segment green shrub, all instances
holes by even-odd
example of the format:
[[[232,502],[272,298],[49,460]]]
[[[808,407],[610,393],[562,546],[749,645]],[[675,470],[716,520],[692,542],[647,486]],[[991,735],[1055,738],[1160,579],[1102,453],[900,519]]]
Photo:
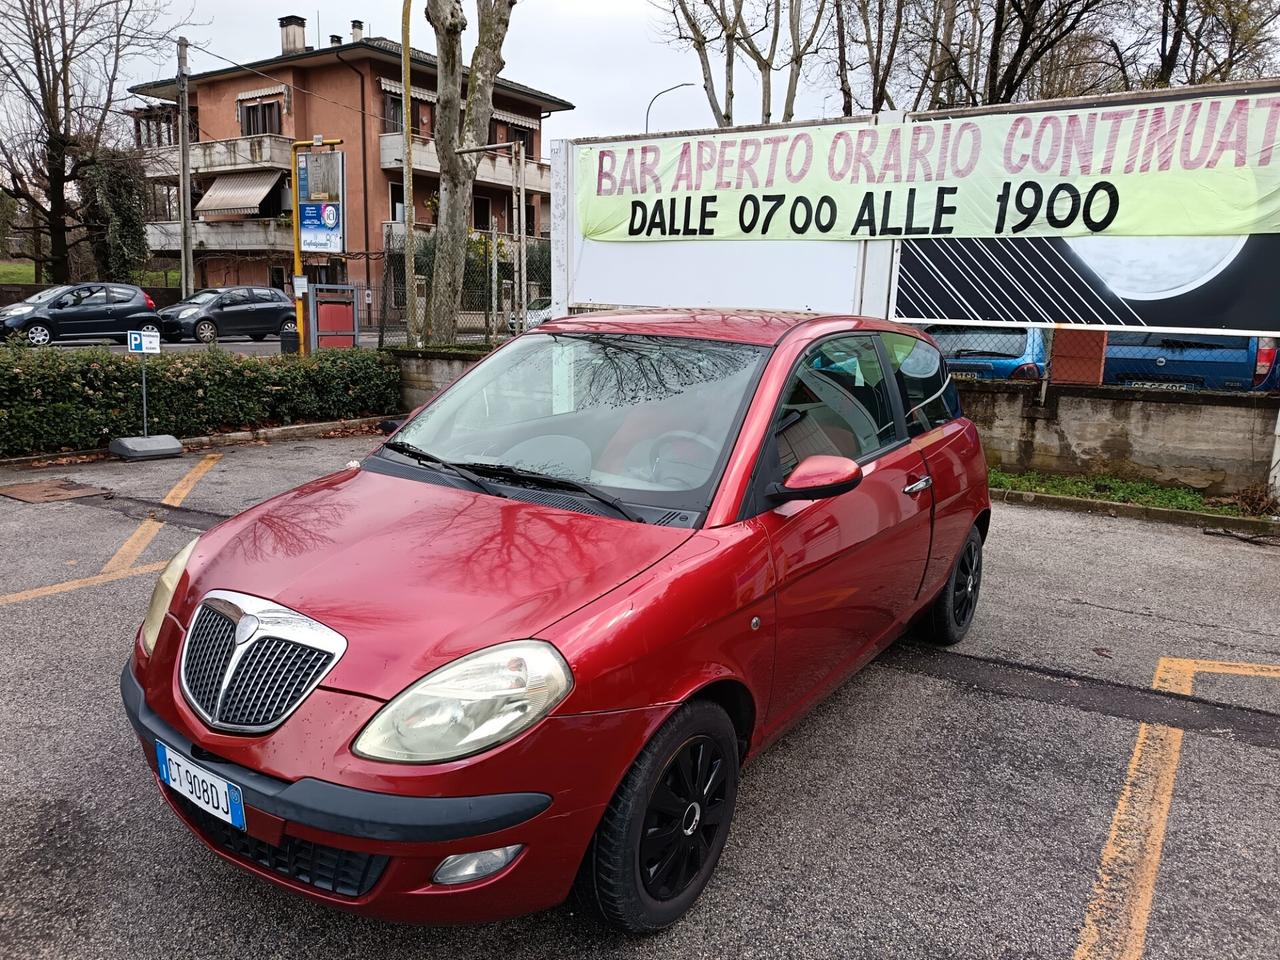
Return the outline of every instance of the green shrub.
[[[371,350],[323,351],[314,356],[280,355],[257,358],[214,349],[205,351],[165,354],[147,360],[149,426],[151,432],[186,437],[290,423],[343,419],[394,412],[400,405],[400,372],[393,357]],[[0,457],[104,446],[113,438],[141,433],[141,360],[102,349],[69,350],[0,345]]]

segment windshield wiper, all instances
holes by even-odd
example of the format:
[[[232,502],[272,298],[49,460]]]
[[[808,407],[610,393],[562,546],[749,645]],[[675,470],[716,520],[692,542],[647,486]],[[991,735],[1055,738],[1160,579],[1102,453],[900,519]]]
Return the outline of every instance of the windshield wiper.
[[[641,523],[646,522],[628,508],[620,500],[589,484],[570,478],[539,472],[504,464],[474,463],[467,463],[462,466],[470,470],[480,471],[545,487],[556,487],[578,491],[612,508],[620,515],[633,522]]]
[[[1023,355],[1004,352],[971,348],[963,348],[954,351],[949,355],[955,357],[987,357],[1017,359]]]
[[[399,440],[391,440],[382,445],[386,448],[415,460],[420,463],[439,467],[464,479],[483,492],[498,497],[506,498],[506,495],[466,468],[443,459],[413,444]]]

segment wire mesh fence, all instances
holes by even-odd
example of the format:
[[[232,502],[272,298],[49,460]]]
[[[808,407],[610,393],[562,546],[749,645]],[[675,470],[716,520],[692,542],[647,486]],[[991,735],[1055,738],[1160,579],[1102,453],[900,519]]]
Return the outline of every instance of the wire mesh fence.
[[[384,248],[385,254],[382,280],[366,297],[368,322],[382,346],[415,345],[414,329],[421,331],[422,341],[440,345],[498,343],[547,318],[549,313],[551,285],[550,240],[493,231],[471,231],[467,239],[461,297],[452,331],[427,329],[427,309],[435,261],[437,235],[429,229],[416,230],[413,244],[407,243],[403,224],[393,223],[385,226]],[[408,283],[414,283],[414,318],[409,315]]]
[[[1243,337],[1188,330],[1175,333],[1142,330],[1106,331],[1077,328],[1044,329],[1035,327],[946,324],[934,322],[918,324],[933,336],[946,356],[952,376],[958,380],[1000,380],[1045,381],[1067,384],[1099,384],[1157,391],[1280,392],[1280,360],[1277,356],[1277,338],[1265,336]]]

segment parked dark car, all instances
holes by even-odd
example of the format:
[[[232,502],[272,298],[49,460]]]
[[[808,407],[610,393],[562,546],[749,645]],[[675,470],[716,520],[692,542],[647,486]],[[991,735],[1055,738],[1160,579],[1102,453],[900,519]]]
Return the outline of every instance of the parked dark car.
[[[191,338],[203,343],[215,343],[220,337],[247,336],[256,341],[264,340],[267,335],[297,330],[294,303],[283,291],[263,286],[236,286],[232,287],[202,289],[179,303],[160,312],[163,323],[163,335],[170,343]]]
[[[128,284],[89,282],[50,287],[0,311],[6,337],[18,334],[34,346],[43,346],[59,339],[97,339],[108,338],[124,342],[130,330],[161,330],[161,322],[151,297],[139,287]]]

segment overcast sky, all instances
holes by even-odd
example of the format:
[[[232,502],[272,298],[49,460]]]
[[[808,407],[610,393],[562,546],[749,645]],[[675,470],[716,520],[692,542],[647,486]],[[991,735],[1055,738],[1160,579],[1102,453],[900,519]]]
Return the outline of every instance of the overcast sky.
[[[573,111],[557,114],[546,123],[547,139],[637,132],[643,130],[645,109],[652,95],[664,88],[685,81],[700,84],[666,93],[653,107],[651,124],[654,131],[711,126],[711,115],[701,86],[697,58],[692,51],[675,49],[662,42],[660,16],[649,0],[518,0],[505,50],[505,77],[562,97],[577,106]],[[333,0],[276,0],[268,5],[256,0],[222,0],[199,8],[196,15],[211,22],[184,30],[190,40],[233,60],[247,62],[272,56],[280,51],[278,17],[293,14],[307,18],[307,43],[324,46],[332,32],[349,39],[351,16],[363,17],[367,36],[399,37],[401,4],[384,0],[358,4]],[[759,122],[759,94],[745,65],[738,69],[735,112],[740,123]],[[796,119],[808,119],[839,112],[833,90],[805,89]],[[414,47],[434,51],[432,32],[425,19],[423,0],[416,0],[412,31]],[[207,54],[192,51],[192,69],[197,72],[225,65]],[[172,60],[164,65],[136,68],[140,79],[176,71]],[[784,76],[774,83],[779,117]],[[474,19],[474,3],[463,0],[470,19]]]

